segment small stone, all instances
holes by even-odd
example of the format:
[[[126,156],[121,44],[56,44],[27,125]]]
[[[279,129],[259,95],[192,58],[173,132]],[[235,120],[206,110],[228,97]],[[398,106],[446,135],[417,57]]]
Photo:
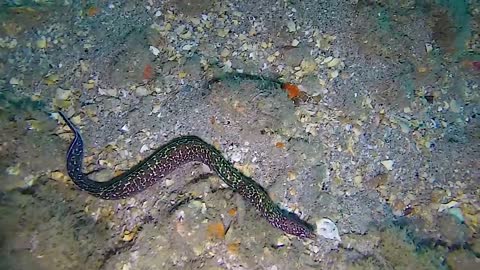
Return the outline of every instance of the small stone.
[[[62,182],[66,182],[68,178],[66,175],[61,172],[57,171],[55,171],[50,174],[50,178],[56,181]]]
[[[172,186],[174,183],[174,181],[170,179],[167,179],[165,182],[165,186],[168,187]]]
[[[315,70],[317,66],[315,62],[312,60],[303,59],[300,65],[300,66],[303,72],[306,73],[311,73]]]
[[[197,26],[201,23],[200,19],[196,18],[191,18],[191,21],[193,25]]]
[[[70,98],[72,93],[72,90],[64,90],[60,88],[57,88],[56,93],[56,97],[54,98],[61,100],[66,100]]]
[[[226,48],[224,48],[221,53],[222,58],[223,57],[226,57],[230,55],[230,51]]]
[[[227,34],[231,31],[227,28],[223,28],[225,29],[219,29],[217,32],[217,34],[218,36],[223,38],[227,36]]]
[[[93,89],[95,86],[95,81],[91,80],[87,81],[89,82],[83,84],[84,89],[89,90]]]
[[[461,204],[458,202],[453,200],[447,203],[443,204],[442,203],[439,207],[438,212],[442,212],[446,210],[447,209],[453,208],[458,206]]]
[[[291,46],[295,47],[299,45],[300,42],[296,39],[294,39],[291,44]]]
[[[267,61],[271,63],[271,62],[275,61],[276,57],[273,55],[271,55],[267,57]]]
[[[330,56],[326,58],[320,63],[322,64],[326,64],[333,60],[333,58],[334,57]]]
[[[362,176],[358,175],[354,177],[354,183],[356,186],[360,186],[362,183]]]
[[[426,73],[428,70],[428,68],[424,66],[420,66],[422,67],[418,67],[418,72],[421,73]]]
[[[295,180],[297,178],[297,174],[293,171],[288,171],[287,174],[287,179],[290,181]]]
[[[9,81],[10,84],[13,85],[18,85],[22,82],[20,80],[14,77],[12,77]]]
[[[189,44],[185,45],[182,47],[182,50],[187,51],[191,50],[193,47],[193,45]]]
[[[145,144],[143,145],[142,146],[140,150],[140,153],[143,153],[149,150],[150,148],[146,145]]]
[[[432,44],[428,43],[426,43],[425,46],[426,53],[430,53],[433,49],[433,48]]]
[[[454,112],[455,113],[460,113],[461,110],[459,105],[458,105],[457,101],[452,99],[449,104],[450,111]]]
[[[296,31],[296,27],[295,22],[291,21],[290,20],[287,24],[288,32],[294,32]]]
[[[74,124],[78,126],[82,124],[82,120],[80,115],[79,115],[72,117],[71,120]]]
[[[113,88],[109,89],[106,89],[98,88],[98,91],[100,95],[105,95],[115,97],[119,94],[118,93],[117,89]]]
[[[275,244],[276,246],[277,247],[282,247],[288,245],[290,242],[289,238],[285,235],[280,236],[277,240]]]
[[[6,169],[7,174],[16,176],[20,174],[20,163],[16,164],[15,166],[11,166]]]
[[[339,71],[337,70],[335,70],[331,72],[330,71],[329,75],[331,79],[334,79],[338,77],[339,73]]]
[[[341,241],[341,239],[337,228],[334,222],[329,219],[325,218],[321,219],[316,222],[316,233],[319,235],[324,237],[328,239],[334,240]]]
[[[148,90],[143,86],[142,86],[135,88],[135,92],[136,96],[141,97],[142,97],[146,96],[150,94]]]
[[[45,49],[47,46],[47,41],[45,37],[43,36],[38,40],[37,39],[36,44],[37,48],[41,49]]]
[[[327,67],[329,67],[329,68],[337,66],[341,61],[339,58],[335,58],[333,59],[327,63]]]
[[[205,251],[206,250],[206,246],[205,246],[204,242],[200,241],[199,243],[195,245],[192,249],[194,253],[194,255],[198,257],[198,256],[202,255]]]
[[[383,160],[385,161],[381,161],[381,163],[387,170],[391,171],[393,168],[393,163],[395,163],[391,160]]]
[[[35,176],[30,174],[25,177],[24,176],[24,181],[27,187],[29,187],[33,186],[33,185],[38,178],[38,176]]]
[[[122,238],[122,241],[126,242],[130,242],[131,241],[135,238],[136,234],[136,232],[125,231]]]
[[[181,38],[184,39],[190,39],[192,37],[192,33],[191,31],[187,31],[186,33],[180,35]]]
[[[180,79],[182,79],[186,77],[187,75],[187,73],[183,71],[181,71],[181,73],[180,71],[178,75]]]
[[[161,51],[157,48],[153,46],[150,46],[149,49],[152,53],[153,54],[156,56],[158,56],[160,52]]]
[[[232,154],[231,159],[234,162],[240,162],[242,160],[242,156],[240,152],[236,152]]]

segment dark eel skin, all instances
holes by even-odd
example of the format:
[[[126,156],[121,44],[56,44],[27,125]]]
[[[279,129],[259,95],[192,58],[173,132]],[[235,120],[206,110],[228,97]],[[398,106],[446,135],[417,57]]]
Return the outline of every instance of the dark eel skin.
[[[67,170],[70,177],[78,187],[94,196],[107,200],[123,199],[145,190],[182,165],[191,162],[200,162],[205,164],[213,171],[231,188],[256,208],[265,219],[273,226],[280,229],[289,234],[304,238],[315,238],[316,236],[313,230],[313,226],[307,223],[294,214],[282,209],[273,202],[265,190],[251,178],[245,176],[231,165],[217,149],[196,136],[184,136],[173,139],[159,148],[150,156],[126,172],[105,182],[98,182],[89,178],[83,171],[83,160],[84,144],[80,132],[75,126],[63,113],[58,112],[74,133],[74,138],[69,147],[67,155]]]

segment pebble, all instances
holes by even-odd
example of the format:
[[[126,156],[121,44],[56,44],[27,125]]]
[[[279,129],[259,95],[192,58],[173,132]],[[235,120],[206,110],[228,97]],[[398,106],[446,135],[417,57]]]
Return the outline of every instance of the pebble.
[[[174,181],[170,179],[167,179],[165,182],[165,186],[168,187],[172,186],[174,183]]]
[[[193,45],[189,44],[185,45],[182,47],[182,50],[187,51],[191,50],[193,47]]]
[[[38,40],[37,39],[36,44],[37,48],[42,49],[46,48],[47,46],[47,41],[45,37],[43,36]]]
[[[334,222],[329,219],[325,218],[321,219],[316,222],[316,228],[317,226],[316,232],[317,234],[324,237],[328,239],[334,240],[341,241],[340,235],[339,234],[338,229]]]
[[[433,49],[433,48],[432,44],[428,43],[426,43],[425,46],[426,53],[430,53]]]
[[[121,129],[122,131],[127,132],[129,131],[129,128],[127,124],[125,124]]]
[[[444,210],[456,207],[460,205],[460,203],[456,201],[453,200],[449,202],[444,204],[441,204],[438,209],[438,212],[443,212]]]
[[[337,70],[335,70],[330,73],[329,74],[330,78],[333,79],[337,78],[339,74],[339,71]]]
[[[326,58],[320,63],[323,64],[328,64],[331,60],[332,62],[333,57],[331,56],[330,56]]]
[[[10,84],[13,85],[19,85],[21,83],[20,80],[14,77],[12,77],[9,81]]]
[[[6,169],[6,172],[10,175],[19,175],[20,173],[20,164],[16,164],[15,166],[11,166]]]
[[[457,101],[452,99],[449,104],[450,111],[454,112],[455,113],[460,113],[461,110],[459,105],[458,105]]]
[[[287,24],[288,31],[291,32],[295,32],[296,30],[296,26],[294,22],[293,21],[289,21]]]
[[[72,91],[70,90],[66,90],[59,88],[57,88],[56,93],[56,99],[62,100],[66,100],[69,99],[72,93]]]
[[[141,97],[142,97],[146,96],[150,94],[148,90],[143,86],[142,86],[135,88],[135,92],[136,96]]]
[[[196,26],[200,25],[201,22],[200,19],[196,18],[192,18],[191,20],[192,24]]]
[[[313,60],[303,59],[300,65],[301,68],[304,73],[312,73],[317,67],[316,63]]]
[[[149,48],[150,52],[156,56],[158,56],[160,52],[161,51],[157,48],[153,46],[150,46]]]
[[[231,157],[231,160],[234,162],[240,162],[242,159],[242,154],[239,152],[234,152]]]
[[[327,63],[327,67],[329,67],[329,68],[337,66],[341,61],[339,58],[335,58],[333,59]]]
[[[393,163],[395,163],[391,160],[383,160],[385,161],[381,161],[381,163],[386,169],[390,171],[393,170]]]
[[[286,235],[284,235],[280,236],[277,240],[275,244],[276,246],[277,247],[282,247],[290,244],[290,240],[289,239]]]
[[[221,53],[222,58],[223,57],[228,57],[226,56],[230,55],[230,51],[226,48],[224,48]]]
[[[113,88],[109,89],[98,88],[98,91],[100,95],[105,95],[115,97],[119,94],[118,93],[117,89]]]

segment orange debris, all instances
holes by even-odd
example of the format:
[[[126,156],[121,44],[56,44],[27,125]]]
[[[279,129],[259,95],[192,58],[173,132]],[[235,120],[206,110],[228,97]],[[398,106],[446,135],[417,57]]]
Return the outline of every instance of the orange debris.
[[[228,210],[228,214],[233,217],[234,216],[237,214],[237,209],[235,208],[230,208],[232,209]]]
[[[87,11],[87,15],[90,17],[92,17],[96,15],[100,12],[100,8],[93,6],[92,6],[88,8]]]
[[[233,254],[238,254],[239,249],[240,245],[240,243],[229,243],[227,246],[228,253],[229,252]]]
[[[277,142],[275,145],[276,147],[281,149],[285,148],[285,144],[282,142]]]
[[[289,99],[293,99],[299,97],[300,93],[300,91],[299,87],[293,84],[289,83],[285,83],[282,85],[282,89],[283,89],[287,92],[288,96]]]
[[[218,222],[216,223],[212,223],[208,225],[207,232],[209,238],[216,239],[224,239],[225,234],[225,230],[224,226],[222,222]]]
[[[145,65],[145,66],[143,70],[143,79],[146,80],[150,80],[152,79],[154,74],[152,73],[154,73],[153,68],[150,64],[149,64]]]

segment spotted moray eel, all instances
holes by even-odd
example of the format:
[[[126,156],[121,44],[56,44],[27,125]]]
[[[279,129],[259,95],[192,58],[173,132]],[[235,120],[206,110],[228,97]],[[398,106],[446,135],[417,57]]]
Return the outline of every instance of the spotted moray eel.
[[[66,164],[68,173],[76,186],[94,196],[107,200],[123,199],[145,190],[182,165],[191,162],[200,162],[205,164],[213,171],[231,188],[257,209],[260,214],[273,226],[289,234],[304,238],[315,238],[316,236],[313,231],[313,226],[307,223],[294,214],[282,209],[271,200],[265,189],[249,177],[244,175],[232,166],[217,149],[196,136],[184,136],[173,139],[159,148],[147,158],[126,172],[105,182],[98,182],[89,178],[83,171],[83,162],[84,144],[79,130],[63,113],[59,112],[60,115],[74,133],[74,138],[69,147],[67,154],[67,160]]]

